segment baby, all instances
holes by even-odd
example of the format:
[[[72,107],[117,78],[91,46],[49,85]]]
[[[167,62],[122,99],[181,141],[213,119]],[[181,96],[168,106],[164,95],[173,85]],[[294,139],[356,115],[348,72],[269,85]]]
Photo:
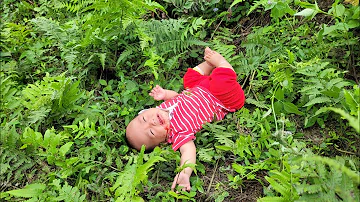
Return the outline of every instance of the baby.
[[[233,68],[222,55],[206,46],[204,54],[205,61],[194,68],[189,68],[184,76],[183,81],[185,90],[180,94],[174,91],[165,89],[157,85],[149,94],[156,100],[164,100],[164,102],[155,108],[146,109],[141,111],[128,125],[126,129],[126,137],[130,145],[139,151],[143,144],[147,150],[152,149],[163,142],[171,143],[174,151],[180,149],[181,157],[180,166],[186,163],[196,163],[196,148],[194,143],[195,133],[202,129],[203,124],[213,121],[214,117],[218,120],[222,120],[228,112],[233,112],[239,109],[244,105],[245,99],[244,93],[241,87],[237,81],[237,76]],[[173,190],[178,184],[184,190],[190,191],[190,177],[193,171],[189,166],[175,176],[172,188]]]

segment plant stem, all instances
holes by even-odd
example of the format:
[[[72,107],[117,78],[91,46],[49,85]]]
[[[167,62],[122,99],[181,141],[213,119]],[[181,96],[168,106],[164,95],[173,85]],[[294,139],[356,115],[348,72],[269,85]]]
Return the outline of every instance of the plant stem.
[[[219,160],[221,158],[219,158],[216,163],[216,165],[213,173],[209,184],[208,187],[206,194],[208,195],[210,190],[211,186],[212,183],[217,169]]]
[[[274,107],[274,100],[276,91],[278,87],[278,84],[277,87],[275,89],[273,94],[271,98],[271,102],[273,115],[276,128],[276,133],[278,131],[278,127],[277,122],[276,115]]]

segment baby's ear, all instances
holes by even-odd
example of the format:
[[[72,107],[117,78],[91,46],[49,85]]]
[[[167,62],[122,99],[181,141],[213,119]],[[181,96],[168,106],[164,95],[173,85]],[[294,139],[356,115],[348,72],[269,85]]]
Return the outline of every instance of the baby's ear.
[[[138,111],[138,115],[139,115],[144,112],[148,110],[149,109],[145,109],[141,110],[139,113]]]

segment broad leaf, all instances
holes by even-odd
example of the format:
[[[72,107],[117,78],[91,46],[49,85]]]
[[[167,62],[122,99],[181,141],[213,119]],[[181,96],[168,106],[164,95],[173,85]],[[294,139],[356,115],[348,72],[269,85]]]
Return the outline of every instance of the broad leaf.
[[[47,187],[45,186],[47,185],[43,184],[35,183],[37,184],[33,184],[27,185],[25,188],[21,189],[13,190],[5,192],[7,193],[14,196],[28,198],[35,197],[41,195],[42,191]]]
[[[298,110],[298,107],[292,103],[288,102],[283,102],[283,104],[285,111],[289,112],[290,113],[294,113],[299,115],[303,115],[304,113]]]

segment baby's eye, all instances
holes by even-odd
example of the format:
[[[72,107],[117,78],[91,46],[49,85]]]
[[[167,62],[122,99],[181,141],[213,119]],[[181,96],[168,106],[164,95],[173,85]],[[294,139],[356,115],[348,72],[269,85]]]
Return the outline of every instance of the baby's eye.
[[[150,132],[153,136],[155,136],[153,132],[152,131],[151,129]]]
[[[144,122],[146,122],[145,118],[143,117]]]

